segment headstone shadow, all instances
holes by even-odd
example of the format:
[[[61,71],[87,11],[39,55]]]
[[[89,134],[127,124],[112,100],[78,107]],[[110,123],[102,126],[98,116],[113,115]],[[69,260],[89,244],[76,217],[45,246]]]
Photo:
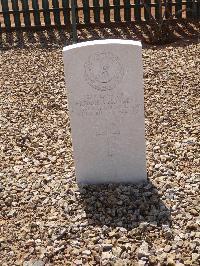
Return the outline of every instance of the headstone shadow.
[[[83,207],[89,224],[95,226],[103,226],[105,225],[113,228],[122,227],[130,230],[141,225],[148,225],[149,224],[153,226],[171,225],[171,216],[170,211],[161,199],[157,189],[149,179],[148,182],[138,185],[119,185],[115,184],[103,185],[86,185],[80,188]]]

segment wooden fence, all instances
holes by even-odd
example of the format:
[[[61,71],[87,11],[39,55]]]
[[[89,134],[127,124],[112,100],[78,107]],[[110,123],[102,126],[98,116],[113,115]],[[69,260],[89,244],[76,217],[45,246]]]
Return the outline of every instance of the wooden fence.
[[[143,4],[144,2],[150,11],[152,16],[159,20],[164,15],[166,19],[170,17],[170,13],[176,18],[200,18],[200,0],[189,0],[185,1],[179,0],[167,0],[163,1],[155,0],[147,0],[143,1],[139,0],[0,0],[0,30],[3,29],[8,30],[14,28],[31,28],[45,26],[45,27],[58,26],[70,26],[73,19],[72,14],[75,14],[75,20],[78,25],[84,25],[115,22],[126,22],[146,20],[150,19],[149,13]],[[186,10],[183,12],[179,12],[182,10]]]

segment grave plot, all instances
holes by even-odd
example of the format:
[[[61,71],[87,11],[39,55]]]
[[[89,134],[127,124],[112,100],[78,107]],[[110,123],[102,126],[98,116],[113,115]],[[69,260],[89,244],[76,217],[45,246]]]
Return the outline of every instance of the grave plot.
[[[143,47],[142,52],[144,87],[144,108],[147,170],[148,182],[140,185],[135,184],[127,185],[115,184],[80,187],[76,182],[71,135],[69,100],[66,93],[62,50],[65,44],[46,46],[37,39],[35,43],[1,49],[0,54],[0,207],[0,265],[12,265],[134,265],[199,265],[199,122],[200,44],[196,41],[182,41],[164,46],[153,46]],[[113,144],[118,146],[121,130],[113,121],[112,127],[103,124],[98,127],[94,135],[100,142],[105,143],[112,137],[105,150],[109,159],[118,151]],[[99,93],[99,82],[91,79],[91,72],[87,69],[88,80],[83,81],[95,95]],[[79,135],[90,134],[91,123],[87,123]],[[124,76],[120,66],[120,72],[115,69],[112,73],[117,73],[120,78],[116,84],[122,84]],[[76,98],[77,109],[82,116],[82,98]],[[104,67],[101,77],[104,82],[109,78]],[[82,62],[90,65],[90,57]],[[111,61],[116,59],[112,55],[106,56]],[[67,91],[73,89],[69,84]],[[91,107],[87,112],[94,112]],[[78,85],[80,76],[76,78]],[[36,38],[36,32],[31,36]],[[91,36],[81,36],[87,39]],[[88,98],[89,103],[94,98]],[[130,121],[135,120],[130,115]],[[91,81],[94,87],[90,87]]]

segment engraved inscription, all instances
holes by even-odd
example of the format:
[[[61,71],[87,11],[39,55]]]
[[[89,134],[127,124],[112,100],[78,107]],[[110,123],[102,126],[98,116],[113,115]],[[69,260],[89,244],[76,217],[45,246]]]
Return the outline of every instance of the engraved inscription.
[[[105,129],[101,130],[96,132],[96,136],[99,137],[104,137],[105,139],[105,143],[107,151],[107,156],[109,157],[113,157],[114,153],[115,155],[117,145],[119,144],[118,137],[120,135],[120,131],[114,123],[111,123],[110,126]]]
[[[129,114],[133,114],[137,115],[141,109],[142,105],[138,103],[136,103],[132,97],[124,95],[125,94],[121,93],[117,95],[111,93],[109,94],[103,95],[95,94],[87,95],[80,99],[74,103],[74,107],[72,111],[81,116],[99,116],[108,114],[108,113],[125,115]]]
[[[90,86],[98,90],[99,91],[106,91],[111,90],[117,86],[121,81],[124,75],[124,69],[118,57],[110,52],[102,52],[100,53],[96,53],[91,55],[86,62],[84,66],[85,70],[85,74],[86,80]]]

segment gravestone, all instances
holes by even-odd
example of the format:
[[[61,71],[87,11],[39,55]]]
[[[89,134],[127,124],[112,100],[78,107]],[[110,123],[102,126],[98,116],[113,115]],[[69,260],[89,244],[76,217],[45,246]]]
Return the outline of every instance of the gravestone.
[[[71,45],[64,48],[63,51],[66,83],[67,89],[70,120],[72,132],[72,141],[77,181],[84,184],[109,183],[133,183],[146,180],[145,138],[144,119],[143,71],[142,68],[142,48],[140,42],[125,40],[113,40],[102,40],[85,42]]]

